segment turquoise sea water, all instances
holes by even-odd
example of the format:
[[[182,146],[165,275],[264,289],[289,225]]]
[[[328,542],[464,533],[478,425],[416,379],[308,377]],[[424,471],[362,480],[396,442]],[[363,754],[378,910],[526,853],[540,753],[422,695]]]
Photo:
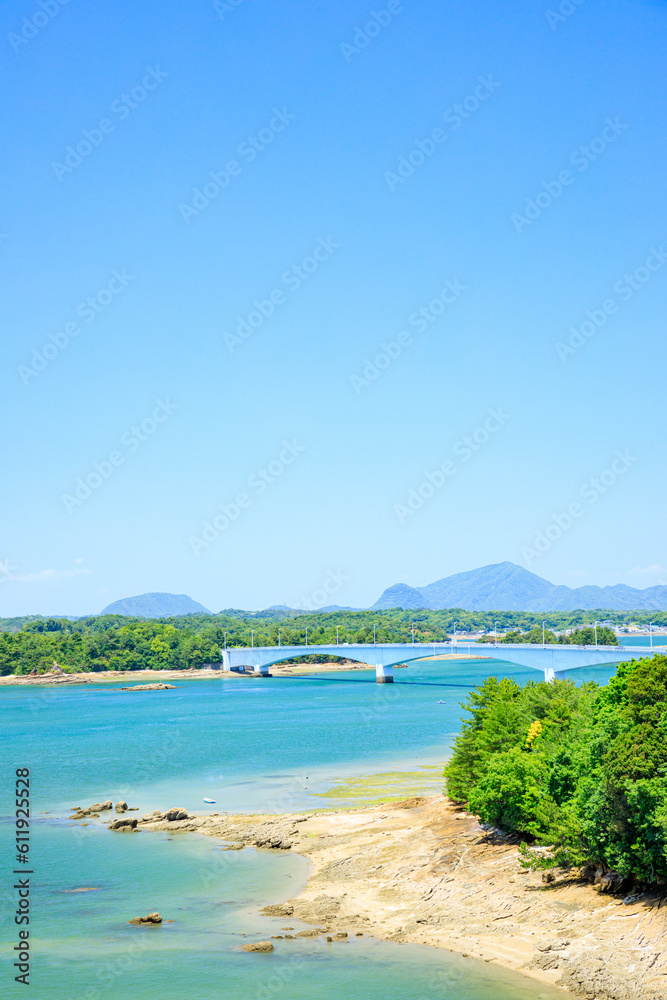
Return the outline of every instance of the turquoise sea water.
[[[622,645],[631,646],[651,646],[651,637],[647,635],[634,636],[630,635],[624,635],[619,637],[619,641]],[[658,647],[665,647],[667,641],[667,637],[663,634],[653,634],[653,646]]]
[[[244,940],[262,939],[295,921],[258,916],[262,905],[292,896],[307,879],[308,863],[298,856],[261,851],[223,852],[212,838],[161,834],[111,835],[102,825],[69,825],[67,807],[107,798],[124,798],[142,811],[178,805],[204,812],[203,795],[217,799],[211,811],[281,811],[323,808],[319,794],[346,777],[443,761],[460,719],[459,703],[483,676],[512,669],[498,662],[433,662],[398,671],[395,685],[375,685],[372,671],[283,678],[184,681],[173,691],[128,693],[109,685],[50,688],[0,688],[2,803],[2,956],[9,961],[0,992],[3,997],[24,996],[11,971],[14,926],[10,910],[13,827],[10,817],[14,768],[31,768],[33,897],[33,965],[31,995],[39,1000],[159,1000],[174,993],[200,1000],[375,998],[386,1000],[486,1000],[550,1000],[562,994],[496,968],[424,947],[389,944],[364,938],[333,946],[314,939],[278,941],[272,955],[247,955],[239,949]],[[155,910],[175,922],[147,928],[129,926],[128,919]],[[523,669],[513,674],[521,681],[540,676]],[[603,682],[612,670],[587,671]]]

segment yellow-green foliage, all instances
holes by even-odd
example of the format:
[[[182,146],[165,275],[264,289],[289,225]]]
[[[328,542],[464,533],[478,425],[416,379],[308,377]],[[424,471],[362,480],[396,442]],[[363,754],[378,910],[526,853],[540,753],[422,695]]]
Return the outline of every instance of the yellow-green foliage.
[[[529,727],[524,747],[526,749],[533,749],[533,745],[542,733],[543,726],[540,720],[535,720]]]

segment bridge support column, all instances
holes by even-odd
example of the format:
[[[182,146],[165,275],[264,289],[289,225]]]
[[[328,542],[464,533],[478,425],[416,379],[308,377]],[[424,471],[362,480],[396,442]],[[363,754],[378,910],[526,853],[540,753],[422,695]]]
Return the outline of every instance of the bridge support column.
[[[387,683],[393,683],[394,679],[393,674],[393,667],[391,666],[376,665],[376,683],[380,684]]]
[[[556,679],[565,679],[566,673],[562,671],[555,671],[553,667],[544,668],[545,682],[548,683],[552,683]]]
[[[255,665],[253,671],[255,675],[264,676],[269,676],[269,665]]]

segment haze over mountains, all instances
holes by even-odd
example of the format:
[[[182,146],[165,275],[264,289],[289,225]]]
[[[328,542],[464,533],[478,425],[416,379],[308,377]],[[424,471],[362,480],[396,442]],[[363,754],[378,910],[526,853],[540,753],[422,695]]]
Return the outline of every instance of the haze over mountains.
[[[590,586],[575,588],[554,585],[526,569],[510,562],[501,562],[447,577],[423,587],[416,588],[400,583],[388,588],[372,607],[378,610],[393,608],[416,609],[424,608],[435,610],[446,608],[459,608],[471,611],[563,611],[599,609],[618,610],[667,610],[667,586],[660,585],[640,590],[622,584],[604,587]]]
[[[414,587],[401,583],[388,587],[370,609],[381,610],[396,608],[436,610],[450,608],[459,608],[470,611],[527,611],[538,612],[604,609],[611,610],[667,610],[667,586],[660,585],[641,590],[621,584],[607,587],[589,586],[574,588],[554,584],[511,562],[504,562],[449,576],[423,587]],[[116,614],[152,618],[212,612],[188,596],[163,593],[151,593],[119,600],[107,606],[100,614]],[[322,612],[363,610],[332,605],[315,610]],[[284,605],[273,605],[269,610],[297,611]]]

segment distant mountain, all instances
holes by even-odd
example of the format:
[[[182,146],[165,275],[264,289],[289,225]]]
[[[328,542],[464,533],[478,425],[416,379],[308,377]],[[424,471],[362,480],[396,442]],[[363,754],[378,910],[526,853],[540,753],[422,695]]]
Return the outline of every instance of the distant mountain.
[[[168,617],[200,613],[211,614],[206,608],[186,595],[176,595],[168,593],[149,593],[119,600],[105,607],[100,613],[101,615],[112,614],[150,618]]]
[[[400,583],[388,588],[371,608],[379,610],[400,607],[406,609],[428,609],[459,608],[471,611],[563,611],[600,609],[617,610],[667,610],[667,586],[656,586],[641,590],[621,584],[607,587],[589,586],[571,588],[563,585],[557,586],[511,562],[502,562],[444,578],[421,588],[416,588]]]
[[[365,609],[353,607],[345,606],[332,605],[328,606],[324,606],[317,609],[316,610],[317,613],[331,613],[339,611],[344,611],[357,612]]]
[[[334,605],[321,607],[312,610],[300,608],[293,608],[283,605],[273,605],[264,610],[271,611],[297,612],[305,614],[310,613],[329,613],[339,611],[359,611],[365,609]]]

